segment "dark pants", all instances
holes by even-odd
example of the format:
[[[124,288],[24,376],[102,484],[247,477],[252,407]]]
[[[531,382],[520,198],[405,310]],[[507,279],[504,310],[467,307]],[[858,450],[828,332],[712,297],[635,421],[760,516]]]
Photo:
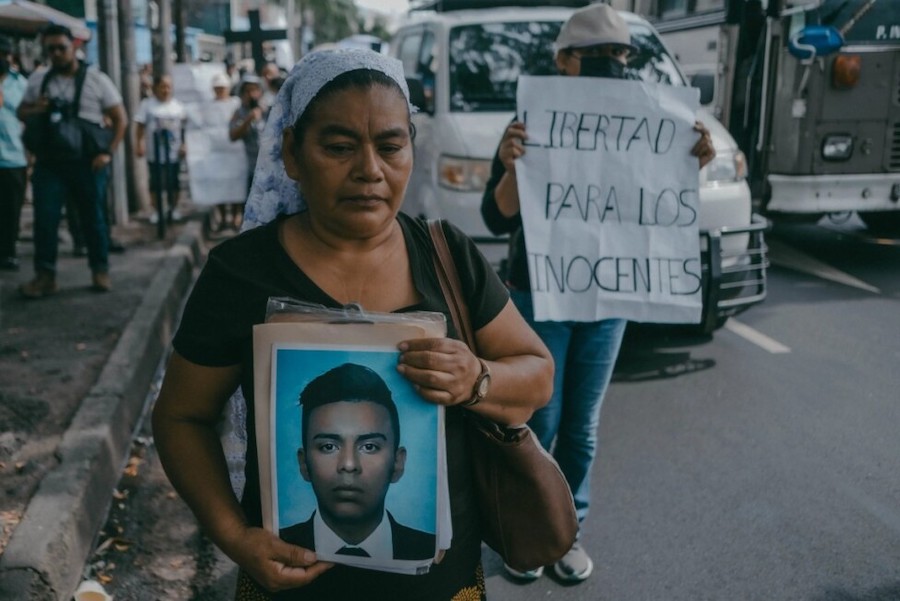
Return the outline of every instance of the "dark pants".
[[[16,257],[16,243],[18,239],[21,210],[24,200],[26,188],[27,173],[26,166],[16,168],[0,168],[0,259]]]
[[[32,177],[32,185],[34,201],[34,236],[35,252],[34,265],[36,271],[55,272],[58,252],[58,230],[63,206],[70,195],[77,212],[87,247],[89,264],[92,272],[108,272],[109,232],[106,221],[106,192],[109,175],[109,167],[96,171],[92,170],[89,158],[70,161],[58,162],[41,161],[36,164]]]
[[[155,199],[162,206],[166,206],[162,203],[166,202],[170,210],[175,208],[178,202],[178,195],[180,187],[180,162],[178,161],[167,163],[157,163],[150,161],[148,163],[150,190],[154,195],[158,194],[162,197]]]

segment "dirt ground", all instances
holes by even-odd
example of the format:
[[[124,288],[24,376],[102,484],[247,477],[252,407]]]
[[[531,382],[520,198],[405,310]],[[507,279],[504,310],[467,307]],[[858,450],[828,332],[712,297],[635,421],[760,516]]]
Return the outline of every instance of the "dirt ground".
[[[3,483],[0,498],[0,553],[4,549],[29,500],[44,475],[57,464],[55,450],[82,399],[93,385],[125,326],[137,307],[158,266],[156,260],[147,260],[145,252],[139,261],[127,252],[111,256],[112,291],[103,295],[89,291],[90,273],[86,258],[72,257],[70,245],[64,241],[60,243],[58,282],[61,290],[54,296],[36,301],[23,301],[16,288],[31,277],[30,241],[20,242],[22,268],[20,272],[3,272],[0,276],[0,436],[0,479]],[[164,243],[156,240],[150,228],[136,224],[128,228],[117,228],[115,234],[128,248],[159,249],[158,256],[162,260]],[[30,232],[27,225],[22,234]]]
[[[19,246],[22,269],[18,272],[0,272],[0,483],[0,555],[5,548],[43,477],[58,464],[56,450],[82,400],[96,381],[126,325],[140,305],[180,227],[170,227],[165,240],[157,240],[155,228],[137,220],[128,226],[114,228],[114,236],[125,244],[125,253],[110,255],[113,290],[103,295],[89,291],[90,273],[85,257],[73,257],[71,244],[61,229],[57,280],[61,290],[54,296],[36,301],[22,300],[16,288],[32,276],[30,239],[21,240]],[[155,457],[149,432],[141,432],[135,443],[135,457],[126,465],[120,486],[112,494],[108,523],[98,538],[99,551],[85,568],[85,576],[113,576],[115,585],[122,585],[116,598],[124,600],[161,599],[204,599],[191,584],[198,571],[202,577],[212,574],[217,563],[214,548],[199,535],[192,517],[171,489],[161,469],[146,469]],[[31,230],[26,207],[21,234],[28,236]],[[124,567],[136,578],[118,577]],[[230,597],[217,594],[206,599],[221,599]],[[138,544],[129,544],[129,537],[133,535]]]
[[[116,489],[106,524],[101,531],[96,548],[86,567],[85,577],[100,582],[115,599],[134,601],[218,601],[233,598],[236,575],[234,566],[200,531],[192,514],[170,485],[159,463],[149,427],[149,419],[146,419],[139,435],[134,442],[128,464]],[[149,393],[155,397],[155,389]]]

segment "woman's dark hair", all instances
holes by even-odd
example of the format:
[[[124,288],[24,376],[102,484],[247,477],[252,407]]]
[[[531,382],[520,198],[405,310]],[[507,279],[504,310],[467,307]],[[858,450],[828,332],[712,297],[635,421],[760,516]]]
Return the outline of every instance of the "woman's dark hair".
[[[153,89],[160,84],[164,78],[171,78],[170,74],[166,73],[160,73],[162,74],[157,74],[152,77],[152,83]]]
[[[396,81],[382,72],[370,69],[358,69],[343,73],[324,85],[310,102],[302,114],[293,125],[294,144],[296,149],[301,146],[305,133],[311,122],[313,113],[317,105],[335,94],[352,88],[361,89],[368,89],[376,85],[387,87],[394,89],[405,99],[406,98]],[[410,120],[409,129],[411,141],[415,138],[415,127]]]

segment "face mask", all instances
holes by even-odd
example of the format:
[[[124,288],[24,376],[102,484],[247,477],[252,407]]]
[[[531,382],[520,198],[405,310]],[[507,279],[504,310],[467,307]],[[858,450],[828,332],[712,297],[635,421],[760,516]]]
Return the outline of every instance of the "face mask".
[[[625,69],[625,65],[615,58],[610,56],[601,56],[599,57],[582,57],[580,63],[580,76],[591,77],[599,77],[619,79],[625,79],[626,75]]]

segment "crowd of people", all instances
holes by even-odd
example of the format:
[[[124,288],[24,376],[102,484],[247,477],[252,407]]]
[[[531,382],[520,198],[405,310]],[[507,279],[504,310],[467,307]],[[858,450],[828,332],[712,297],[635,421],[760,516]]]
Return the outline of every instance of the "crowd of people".
[[[11,40],[0,37],[0,184],[4,192],[0,205],[0,269],[13,272],[22,269],[16,246],[20,236],[21,213],[30,183],[33,207],[34,277],[19,287],[22,298],[37,299],[57,293],[56,267],[59,250],[58,228],[65,217],[72,243],[72,256],[86,256],[91,273],[91,289],[100,293],[112,289],[108,254],[125,250],[112,236],[107,193],[112,157],[126,135],[129,120],[121,95],[107,74],[82,59],[76,38],[66,26],[48,25],[39,36],[46,64],[37,66],[29,75],[22,68]],[[145,89],[146,69],[141,72],[142,100],[133,115],[135,156],[147,162],[152,210],[146,218],[155,225],[160,215],[172,223],[184,218],[178,207],[183,166],[188,150],[184,140],[187,114],[184,104],[175,98],[172,76],[166,73],[154,75],[149,89]],[[227,115],[217,110],[218,124],[255,159],[256,140],[282,76],[274,62],[262,66],[260,78],[252,74],[238,75],[237,83],[227,71],[234,66],[228,63],[213,83],[214,98],[231,106]],[[219,230],[239,231],[242,215],[242,202],[215,208],[222,216]]]
[[[486,599],[476,499],[470,482],[472,458],[464,431],[465,415],[474,413],[503,425],[530,424],[542,445],[554,455],[571,488],[580,522],[588,517],[601,407],[626,325],[622,318],[590,322],[550,322],[534,320],[515,172],[517,160],[526,152],[526,124],[513,120],[502,136],[483,197],[482,214],[492,232],[513,234],[508,279],[503,282],[473,242],[451,224],[442,223],[459,270],[477,344],[473,350],[460,341],[451,324],[448,338],[407,340],[400,344],[398,370],[427,402],[444,406],[453,539],[445,556],[424,575],[410,576],[319,562],[313,549],[292,544],[262,527],[261,493],[254,430],[253,326],[264,322],[269,297],[289,297],[334,308],[356,303],[373,312],[450,311],[436,278],[427,223],[400,212],[413,166],[413,110],[401,62],[368,50],[339,50],[308,53],[285,79],[270,65],[235,84],[227,74],[212,79],[218,111],[232,141],[243,141],[250,167],[247,206],[218,206],[222,223],[245,231],[214,248],[187,303],[153,415],[153,429],[164,469],[214,542],[240,566],[237,599]],[[65,193],[75,191],[96,290],[109,290],[105,190],[110,154],[122,140],[126,121],[118,93],[99,70],[87,68],[80,94],[79,116],[112,129],[113,135],[97,155],[68,162],[37,157],[34,174],[36,277],[20,289],[26,297],[37,298],[55,292],[56,231]],[[560,75],[578,76],[590,61],[593,76],[619,79],[633,49],[627,25],[609,5],[594,4],[574,12],[556,39],[555,59]],[[0,123],[8,132],[16,126],[14,103],[23,119],[52,110],[49,99],[79,96],[71,35],[59,29],[45,32],[42,43],[53,67],[24,81],[7,62],[0,61],[4,103]],[[165,182],[151,182],[156,191],[173,182],[187,149],[177,127],[170,127],[169,156],[150,154],[155,118],[184,122],[184,109],[172,96],[172,78],[160,75],[136,114],[138,155],[166,162]],[[240,427],[250,434],[246,454],[246,488],[239,499],[233,491],[217,433],[226,403],[237,390],[250,406]],[[24,195],[26,160],[22,143],[0,131],[0,182]],[[582,538],[552,568],[557,578],[571,584],[591,576],[593,562]],[[698,140],[692,151],[700,168],[715,157],[709,132],[697,123]],[[3,226],[0,250],[6,268],[17,266],[11,228]],[[524,572],[507,568],[513,578],[540,579],[544,568]],[[353,398],[326,396],[325,402],[362,401],[359,390]],[[15,214],[22,199],[3,205],[4,216]],[[364,547],[369,530],[355,538]],[[370,523],[385,523],[380,513]]]

